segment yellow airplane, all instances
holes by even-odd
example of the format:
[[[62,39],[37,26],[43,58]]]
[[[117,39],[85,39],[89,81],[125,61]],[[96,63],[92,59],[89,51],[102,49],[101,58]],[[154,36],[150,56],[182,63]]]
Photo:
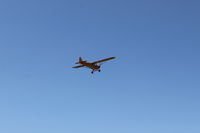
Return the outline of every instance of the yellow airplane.
[[[99,63],[110,60],[117,58],[115,57],[111,57],[100,60],[93,62],[88,62],[83,60],[82,57],[79,57],[79,61],[74,64],[81,64],[78,66],[71,67],[74,68],[86,67],[92,69],[91,73],[93,74],[95,71],[99,71],[100,73],[101,69],[100,71],[101,64],[99,64]]]

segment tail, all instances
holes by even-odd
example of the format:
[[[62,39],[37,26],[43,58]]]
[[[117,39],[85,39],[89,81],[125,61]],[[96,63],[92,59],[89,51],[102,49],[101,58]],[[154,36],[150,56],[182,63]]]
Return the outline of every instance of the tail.
[[[79,57],[79,62],[77,62],[74,64],[79,64],[80,62],[84,62],[83,61],[82,57]]]
[[[79,62],[82,62],[83,61],[82,57],[79,57]]]

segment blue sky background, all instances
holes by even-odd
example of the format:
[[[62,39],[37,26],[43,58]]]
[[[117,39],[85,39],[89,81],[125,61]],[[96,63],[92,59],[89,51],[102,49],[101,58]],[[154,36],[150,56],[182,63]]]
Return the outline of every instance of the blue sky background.
[[[7,133],[126,133],[200,133],[200,128],[200,33],[200,2],[195,0],[104,0],[0,0],[0,133]],[[92,61],[116,55],[117,59],[106,63],[102,66],[102,73],[90,74],[90,69],[72,69],[79,56],[89,61]]]

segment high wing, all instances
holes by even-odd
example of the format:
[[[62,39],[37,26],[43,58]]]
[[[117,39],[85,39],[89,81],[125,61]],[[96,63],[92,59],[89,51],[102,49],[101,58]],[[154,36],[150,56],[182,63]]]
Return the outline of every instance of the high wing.
[[[84,67],[84,65],[81,65],[72,67],[73,68],[77,68]]]
[[[108,58],[107,58],[97,61],[91,63],[94,64],[106,61],[111,60],[117,58],[115,57],[110,57]]]

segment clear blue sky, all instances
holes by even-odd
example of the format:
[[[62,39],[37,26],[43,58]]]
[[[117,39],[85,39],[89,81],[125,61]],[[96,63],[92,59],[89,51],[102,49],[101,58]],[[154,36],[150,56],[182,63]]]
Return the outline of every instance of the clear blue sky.
[[[0,132],[4,133],[200,133],[200,13],[200,2],[195,0],[79,0],[0,0]],[[91,74],[89,69],[72,69],[79,56],[89,61],[92,61],[116,55],[117,59],[104,64],[101,73]]]

